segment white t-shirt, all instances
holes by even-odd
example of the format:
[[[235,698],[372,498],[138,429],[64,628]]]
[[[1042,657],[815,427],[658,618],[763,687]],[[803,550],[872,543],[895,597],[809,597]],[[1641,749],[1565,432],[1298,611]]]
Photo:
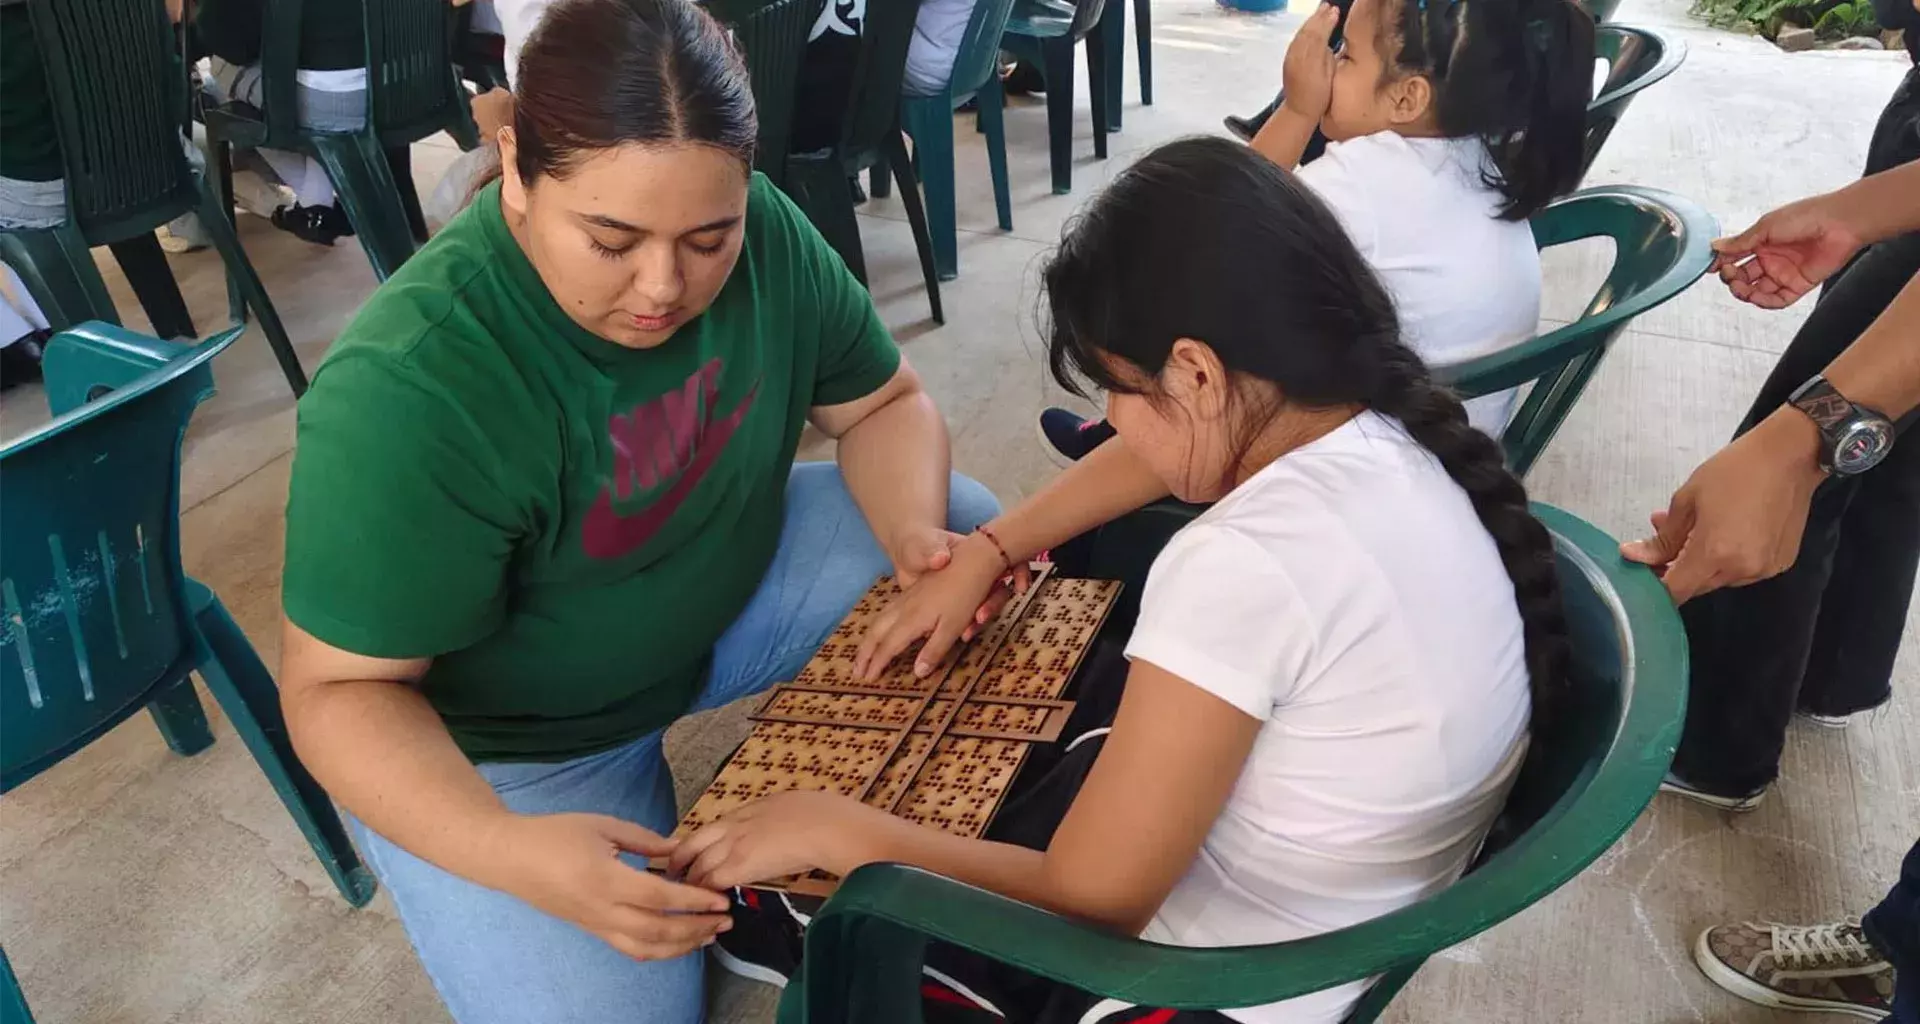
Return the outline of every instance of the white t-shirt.
[[[1504,197],[1481,178],[1489,157],[1478,138],[1440,139],[1408,138],[1389,131],[1329,144],[1323,157],[1301,167],[1297,175],[1332,208],[1361,254],[1379,274],[1396,302],[1405,339],[1431,366],[1448,365],[1496,351],[1534,336],[1539,326],[1542,271],[1529,224],[1496,219]],[[1514,409],[1514,391],[1468,401],[1469,416],[1475,426],[1497,436]]]
[[[1395,421],[1368,412],[1266,467],[1177,534],[1153,564],[1127,653],[1187,680],[1264,723],[1242,773],[1196,859],[1141,935],[1154,942],[1203,947],[1276,943],[1360,923],[1416,902],[1456,881],[1476,853],[1524,757],[1530,703],[1521,619],[1498,551],[1462,491]],[[1360,981],[1286,1002],[1223,1012],[1252,1024],[1335,1024],[1347,1014],[1366,986]]]

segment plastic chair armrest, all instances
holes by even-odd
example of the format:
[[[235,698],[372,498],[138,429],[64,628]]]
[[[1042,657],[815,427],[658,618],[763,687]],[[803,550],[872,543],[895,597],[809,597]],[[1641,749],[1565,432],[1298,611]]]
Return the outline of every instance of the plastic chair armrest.
[[[245,329],[236,326],[192,347],[164,341],[100,321],[89,321],[54,336],[46,347],[42,368],[50,411],[56,417],[86,404],[100,394],[124,387],[171,362],[209,347],[222,348]]]

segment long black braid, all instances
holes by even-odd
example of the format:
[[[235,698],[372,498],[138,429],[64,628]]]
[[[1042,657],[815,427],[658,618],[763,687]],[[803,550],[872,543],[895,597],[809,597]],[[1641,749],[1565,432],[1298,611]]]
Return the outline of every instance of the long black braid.
[[[1073,223],[1044,272],[1049,317],[1048,358],[1055,380],[1078,393],[1086,384],[1115,393],[1150,393],[1177,339],[1205,342],[1233,376],[1266,384],[1278,397],[1247,413],[1247,444],[1279,406],[1363,406],[1398,421],[1464,491],[1504,561],[1523,625],[1536,728],[1562,709],[1568,653],[1567,630],[1549,532],[1529,512],[1524,486],[1505,466],[1499,443],[1470,426],[1458,397],[1434,382],[1423,362],[1402,342],[1391,298],[1327,208],[1293,176],[1245,147],[1218,138],[1195,138],[1163,145],[1126,170]],[[1116,372],[1115,360],[1139,372]]]

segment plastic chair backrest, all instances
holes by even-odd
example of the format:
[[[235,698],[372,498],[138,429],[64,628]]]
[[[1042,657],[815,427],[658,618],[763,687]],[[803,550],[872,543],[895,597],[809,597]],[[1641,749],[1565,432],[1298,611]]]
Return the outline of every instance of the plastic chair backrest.
[[[69,214],[90,245],[101,245],[147,232],[198,203],[198,190],[183,151],[184,80],[163,6],[153,0],[28,0],[36,45],[46,73],[61,153]]]
[[[1595,28],[1595,55],[1608,63],[1608,72],[1604,82],[1589,105],[1584,170],[1591,165],[1634,97],[1641,91],[1671,74],[1684,62],[1687,52],[1685,43],[1680,39],[1649,29],[1606,23]]]
[[[822,0],[716,0],[706,6],[716,19],[730,27],[748,68],[758,121],[755,166],[777,183],[783,180],[793,119],[795,93],[801,59],[811,27],[822,10]]]
[[[57,415],[49,424],[0,448],[0,538],[0,601],[4,602],[5,626],[0,631],[0,793],[17,786],[150,703],[157,688],[177,681],[199,660],[180,560],[177,523],[182,439],[192,410],[213,388],[210,360],[244,330],[237,326],[181,353],[165,365],[88,402],[93,386],[48,397]],[[88,353],[62,350],[70,333],[147,350],[162,343],[95,320],[53,339],[46,350],[49,369],[70,380],[90,368],[73,364]],[[90,380],[124,380],[108,362]]]
[[[368,126],[383,142],[412,141],[452,121],[458,100],[452,62],[453,30],[458,16],[447,0],[361,0],[359,14],[363,20],[368,73]],[[306,3],[335,3],[339,0],[267,0],[261,59],[264,113],[270,142],[281,148],[300,149],[296,76],[299,66],[303,8]]]
[[[872,163],[889,134],[899,131],[898,111],[907,53],[921,0],[899,0],[886,3],[868,3],[862,28],[861,45],[838,150],[844,160],[861,165]]]
[[[1654,795],[1677,747],[1684,714],[1687,666],[1686,636],[1669,596],[1651,572],[1620,559],[1614,539],[1560,509],[1537,504],[1533,509],[1554,534],[1572,644],[1571,701],[1560,721],[1540,731],[1482,862],[1461,881],[1415,905],[1339,931],[1270,946],[1229,948],[1170,947],[1124,937],[914,868],[886,864],[863,867],[849,876],[809,925],[801,970],[781,1003],[781,1024],[884,1024],[916,1018],[924,940],[942,940],[1100,995],[1143,1006],[1199,1009],[1259,1005],[1381,974],[1389,975],[1356,1010],[1350,1024],[1370,1021],[1425,958],[1517,914],[1575,876],[1623,835]]]
[[[1013,0],[976,0],[973,10],[956,54],[948,89],[949,94],[957,98],[976,92],[986,84],[990,77],[1000,72],[1000,43],[1013,7]]]
[[[1712,259],[1710,243],[1719,231],[1715,218],[1687,199],[1658,190],[1624,186],[1587,189],[1554,203],[1530,221],[1540,249],[1595,237],[1608,236],[1614,243],[1613,266],[1577,321],[1506,349],[1463,363],[1435,368],[1435,375],[1468,398],[1491,394],[1530,383],[1534,386],[1501,435],[1513,471],[1524,476],[1563,422],[1610,347],[1633,318],[1668,301],[1702,276]]]

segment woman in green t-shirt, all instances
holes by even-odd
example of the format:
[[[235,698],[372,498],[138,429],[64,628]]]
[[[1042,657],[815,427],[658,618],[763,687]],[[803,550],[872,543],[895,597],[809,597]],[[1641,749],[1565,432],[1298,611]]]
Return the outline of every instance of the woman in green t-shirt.
[[[951,476],[945,425],[848,270],[789,201],[749,168],[756,129],[747,76],[723,29],[685,0],[561,0],[522,49],[514,124],[499,133],[503,175],[377,292],[334,345],[301,405],[287,519],[283,704],[301,758],[351,816],[366,860],[389,890],[427,970],[459,1024],[700,1020],[702,946],[728,925],[726,897],[640,871],[645,857],[667,854],[675,804],[660,737],[671,721],[792,677],[879,573],[914,577],[946,566],[952,543],[997,510],[980,485]],[[805,424],[839,440],[837,463],[793,464]]]

